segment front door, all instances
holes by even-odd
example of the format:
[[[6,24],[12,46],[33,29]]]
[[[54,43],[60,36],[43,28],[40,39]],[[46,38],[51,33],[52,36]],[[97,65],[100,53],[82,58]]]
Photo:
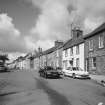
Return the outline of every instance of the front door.
[[[85,67],[86,71],[90,72],[89,71],[89,60],[90,59],[86,58],[86,69]]]

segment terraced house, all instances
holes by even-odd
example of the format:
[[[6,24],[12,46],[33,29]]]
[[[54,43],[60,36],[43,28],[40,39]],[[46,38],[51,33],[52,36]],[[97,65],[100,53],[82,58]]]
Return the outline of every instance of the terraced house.
[[[39,58],[39,67],[50,66],[54,67],[54,68],[58,67],[62,67],[62,48],[63,42],[61,41],[55,41],[55,43],[54,47],[47,49],[49,50],[44,51],[43,50],[41,54],[40,52],[40,56],[36,57],[35,59]]]
[[[90,72],[90,73],[105,74],[105,23],[103,24],[97,28],[92,32],[84,37],[85,41],[85,64],[86,70]]]
[[[72,31],[72,38],[65,43],[63,47],[63,59],[62,60],[63,64],[63,68],[64,70],[68,68],[69,67],[81,67],[84,71],[84,42],[83,35],[83,31],[78,28],[74,28]]]

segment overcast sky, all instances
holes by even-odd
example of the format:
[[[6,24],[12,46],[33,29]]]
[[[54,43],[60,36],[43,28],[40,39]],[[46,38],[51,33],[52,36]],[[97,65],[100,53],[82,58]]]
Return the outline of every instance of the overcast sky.
[[[72,23],[77,26],[80,26],[82,30],[83,28],[84,34],[85,34],[90,32],[105,21],[105,0],[0,0],[0,50],[2,50],[8,52],[29,52],[36,48],[36,50],[39,46],[43,48],[44,50],[48,48],[52,47],[55,40],[66,40],[70,38],[70,24]]]

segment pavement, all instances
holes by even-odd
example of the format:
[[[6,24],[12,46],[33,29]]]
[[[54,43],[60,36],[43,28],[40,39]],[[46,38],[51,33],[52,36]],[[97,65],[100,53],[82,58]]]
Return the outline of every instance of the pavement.
[[[103,86],[105,86],[105,75],[96,75],[90,74],[90,78],[93,80],[95,80],[95,81]]]

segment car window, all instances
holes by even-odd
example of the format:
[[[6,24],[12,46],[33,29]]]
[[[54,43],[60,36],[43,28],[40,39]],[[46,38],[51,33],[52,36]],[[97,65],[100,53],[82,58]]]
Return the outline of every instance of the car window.
[[[49,66],[44,69],[48,70],[53,70],[53,67],[49,67]]]

